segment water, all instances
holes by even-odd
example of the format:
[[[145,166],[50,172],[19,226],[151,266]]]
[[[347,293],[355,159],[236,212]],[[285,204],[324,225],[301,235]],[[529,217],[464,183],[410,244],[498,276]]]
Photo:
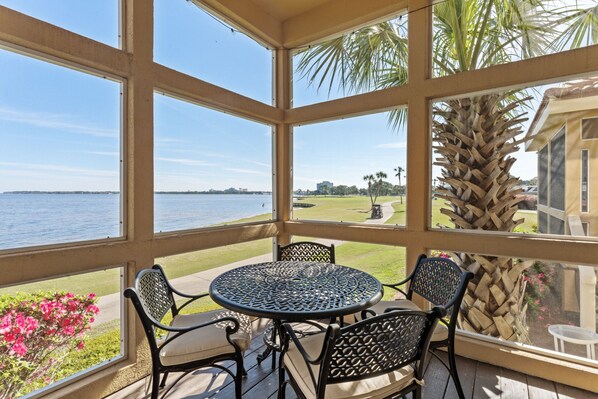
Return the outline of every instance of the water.
[[[0,194],[0,249],[5,249],[90,240],[121,236],[120,194]],[[246,194],[155,194],[155,232],[162,232],[204,227],[234,221],[239,219],[267,213],[271,214],[272,204],[271,195]]]

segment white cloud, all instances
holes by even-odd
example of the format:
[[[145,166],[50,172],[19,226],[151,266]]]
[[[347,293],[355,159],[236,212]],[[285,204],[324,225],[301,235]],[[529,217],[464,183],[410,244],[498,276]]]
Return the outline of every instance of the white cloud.
[[[26,112],[5,108],[0,108],[0,120],[22,123],[34,126],[60,130],[72,133],[100,137],[117,137],[119,133],[118,130],[110,129],[104,129],[72,122],[72,117],[59,114],[32,112]]]
[[[191,166],[213,166],[215,165],[202,160],[197,160],[181,158],[172,158],[160,157],[156,157],[155,159],[156,161],[160,161],[181,164]]]
[[[82,151],[81,153],[87,154],[104,156],[115,157],[120,157],[120,153],[119,152],[103,151]]]
[[[402,149],[406,148],[406,144],[408,144],[404,141],[400,142],[395,142],[387,143],[376,145],[376,148],[381,148]]]
[[[260,166],[268,168],[271,168],[272,166],[271,164],[255,161],[247,161],[250,163]]]

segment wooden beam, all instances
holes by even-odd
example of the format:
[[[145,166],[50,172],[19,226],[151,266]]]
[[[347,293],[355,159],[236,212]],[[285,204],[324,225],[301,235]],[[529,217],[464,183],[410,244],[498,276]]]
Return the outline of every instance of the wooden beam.
[[[285,48],[294,48],[306,45],[339,35],[355,29],[382,21],[398,15],[407,9],[408,0],[334,0],[324,3],[323,5],[283,22],[282,27],[283,38]]]
[[[408,99],[409,89],[406,85],[343,98],[321,103],[289,109],[285,110],[285,122],[291,124],[299,124],[320,122],[337,119],[344,117],[364,115],[376,112],[383,112],[407,105]]]
[[[278,123],[282,121],[284,116],[283,110],[279,109],[228,90],[158,64],[154,64],[154,78],[156,90],[166,92],[164,93],[175,97],[242,117],[263,123],[272,124]]]
[[[35,56],[48,61],[81,69],[88,69],[95,73],[126,77],[130,74],[129,56],[123,51],[26,15],[0,5],[0,47],[5,46],[18,51],[22,49],[27,51],[28,55]]]
[[[492,92],[500,91],[512,87],[527,87],[551,83],[590,74],[595,75],[598,70],[598,45],[587,47],[510,63],[456,74],[427,80],[422,88],[429,99],[465,96],[469,93]]]
[[[153,243],[152,252],[155,258],[188,252],[206,249],[272,237],[276,235],[282,226],[281,223],[270,222],[248,225],[224,227],[217,228],[176,233],[161,234],[156,237]]]

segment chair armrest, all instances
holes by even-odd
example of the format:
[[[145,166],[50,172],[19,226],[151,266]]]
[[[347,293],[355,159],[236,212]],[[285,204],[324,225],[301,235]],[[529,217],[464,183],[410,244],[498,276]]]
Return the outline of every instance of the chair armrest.
[[[324,345],[317,357],[314,358],[308,354],[295,333],[292,326],[288,323],[283,323],[282,327],[284,334],[284,338],[283,353],[288,350],[289,339],[293,341],[303,358],[308,364],[317,365],[321,362],[323,357],[326,352],[328,345]],[[340,326],[336,324],[330,324],[326,330],[325,343],[332,339],[336,339],[340,334]]]
[[[192,326],[182,327],[178,327],[166,326],[160,323],[159,322],[156,326],[166,331],[172,332],[176,332],[177,334],[170,337],[164,341],[160,348],[162,348],[174,340],[185,334],[198,329],[206,327],[212,325],[225,322],[231,322],[234,326],[228,325],[226,326],[225,330],[227,337],[235,333],[239,330],[240,326],[239,322],[236,318],[232,317],[223,317]]]

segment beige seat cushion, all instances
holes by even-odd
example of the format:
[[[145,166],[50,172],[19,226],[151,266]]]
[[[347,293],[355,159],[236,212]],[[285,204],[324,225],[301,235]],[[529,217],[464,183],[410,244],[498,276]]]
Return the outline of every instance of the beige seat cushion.
[[[333,398],[337,399],[350,398],[367,398],[371,399],[378,398],[385,398],[391,394],[399,391],[414,381],[414,371],[411,366],[406,366],[402,368],[386,374],[357,381],[345,382],[327,385],[325,393],[325,398]],[[285,369],[293,378],[307,399],[316,398],[315,387],[311,380],[308,369],[304,359],[298,349],[291,341],[288,351],[283,361]],[[314,358],[321,352],[325,335],[325,333],[305,337],[301,342],[307,352]],[[320,368],[313,368],[316,378]]]
[[[234,348],[228,341],[226,337],[226,330],[227,322],[211,325],[188,332],[175,339],[163,347],[160,351],[160,358],[163,365],[170,365],[181,364],[225,354],[231,354],[235,352]],[[176,316],[171,324],[174,327],[187,327],[200,324],[226,316],[234,316],[239,320],[241,327],[238,332],[230,337],[244,352],[249,347],[251,340],[251,323],[247,316],[225,311],[213,311],[209,312]],[[167,339],[178,333],[170,332],[165,339]]]
[[[381,301],[377,303],[377,304],[368,309],[373,311],[377,314],[381,314],[388,308],[398,308],[412,310],[422,310],[416,304],[409,300],[405,299],[393,301]],[[431,342],[441,341],[448,338],[448,328],[443,322],[438,322],[436,327],[432,335]],[[358,319],[359,321],[361,318],[359,314]]]

